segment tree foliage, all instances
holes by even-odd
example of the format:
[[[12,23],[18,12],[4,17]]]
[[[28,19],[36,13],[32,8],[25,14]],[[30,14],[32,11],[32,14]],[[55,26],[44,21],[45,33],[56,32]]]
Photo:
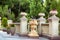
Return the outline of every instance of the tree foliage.
[[[19,21],[20,16],[20,12],[26,12],[28,14],[27,17],[28,18],[38,18],[39,16],[37,15],[41,12],[44,12],[46,16],[44,17],[47,18],[51,15],[49,14],[50,10],[56,9],[58,11],[58,15],[56,16],[60,17],[60,13],[59,15],[60,11],[60,0],[56,1],[58,0],[45,0],[45,2],[42,0],[0,0],[0,14],[2,17],[6,15],[9,17],[8,14],[11,15],[12,15],[12,12],[15,16],[12,18],[16,17],[15,18],[16,21],[18,19]]]

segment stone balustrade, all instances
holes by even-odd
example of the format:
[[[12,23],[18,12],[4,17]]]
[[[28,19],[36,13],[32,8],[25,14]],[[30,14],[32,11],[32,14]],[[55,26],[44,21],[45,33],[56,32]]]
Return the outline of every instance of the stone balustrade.
[[[38,21],[38,26],[37,30],[39,35],[42,34],[46,33],[47,34],[53,37],[54,36],[58,36],[59,34],[57,33],[59,33],[58,29],[59,25],[59,18],[55,16],[57,15],[55,14],[59,13],[55,10],[56,11],[53,10],[51,11],[50,12],[50,13],[52,16],[48,18],[48,23],[46,23],[47,20],[42,16],[46,16],[45,15],[44,13],[39,13],[40,18],[36,21]],[[24,16],[28,15],[24,12],[21,12],[21,16],[23,17],[20,18],[20,22],[18,23],[13,23],[12,21],[7,24],[15,24],[15,33],[19,33],[21,35],[27,35],[30,29],[28,26],[29,26],[29,22],[26,21],[28,21],[26,17]],[[0,28],[1,26],[1,19],[0,21]]]

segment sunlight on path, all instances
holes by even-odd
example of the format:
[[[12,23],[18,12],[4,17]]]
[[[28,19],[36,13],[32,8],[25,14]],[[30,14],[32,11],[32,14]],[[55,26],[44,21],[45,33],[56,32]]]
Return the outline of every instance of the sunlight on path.
[[[18,35],[12,36],[11,35],[6,33],[7,32],[0,31],[0,40],[48,40],[48,39],[40,37],[39,39],[33,39],[25,37],[19,37]]]

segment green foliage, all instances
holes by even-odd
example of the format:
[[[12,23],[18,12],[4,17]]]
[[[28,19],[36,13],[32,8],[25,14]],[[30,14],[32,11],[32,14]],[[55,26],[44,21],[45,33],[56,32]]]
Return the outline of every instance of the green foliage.
[[[4,17],[2,19],[2,25],[3,27],[7,27],[8,23],[7,25],[7,19],[8,18]]]
[[[15,16],[13,12],[8,14],[8,19],[15,20]]]
[[[41,0],[30,0],[29,3],[30,3],[29,7],[30,9],[29,16],[34,18],[38,18],[38,13],[43,12],[44,12],[45,9],[44,8],[42,4],[41,5]]]
[[[8,10],[8,5],[4,5],[3,9],[1,4],[0,6],[0,16],[5,17],[3,16],[7,16]]]
[[[57,4],[57,7],[56,8],[58,12],[58,15],[57,15],[60,19],[60,0],[59,1]]]
[[[57,5],[57,1],[56,0],[52,0],[51,2],[50,9],[51,7],[51,11],[52,9],[56,9]]]
[[[30,10],[29,5],[30,5],[29,0],[20,0],[19,5],[20,3],[20,13],[21,11],[28,12],[29,14]]]
[[[57,0],[53,0],[49,2],[51,3],[50,6],[50,10],[56,9],[58,12],[57,16],[60,18],[60,0],[58,0],[58,3]]]
[[[45,13],[46,14],[45,18],[47,18],[51,15],[49,14],[50,10],[52,10],[56,9],[58,11],[58,15],[56,16],[60,17],[60,13],[59,15],[60,11],[60,7],[59,3],[60,5],[60,0],[58,0],[58,3],[57,0],[46,0],[46,2]]]
[[[2,13],[4,16],[7,15],[8,11],[8,5],[5,5],[3,8]]]
[[[20,16],[20,12],[22,12],[22,11],[27,13],[28,14],[27,17],[29,20],[32,16],[34,18],[38,18],[39,16],[37,15],[41,12],[44,12],[46,16],[44,17],[47,18],[50,16],[49,12],[51,11],[49,10],[56,9],[58,11],[58,15],[56,16],[60,17],[60,13],[59,15],[60,11],[60,0],[59,1],[55,0],[46,0],[44,3],[43,0],[0,0],[0,3],[3,3],[1,4],[0,5],[0,10],[1,8],[0,13],[0,15],[3,17],[7,15],[8,17],[8,19],[13,19],[11,20],[19,21]],[[8,8],[10,8],[11,9],[11,13],[8,12]],[[13,12],[13,13],[12,14],[12,12]]]
[[[0,12],[2,12],[2,5],[0,5]]]
[[[2,5],[0,5],[0,16],[3,16],[2,11]]]
[[[11,24],[11,27],[15,27],[15,25],[13,24]]]

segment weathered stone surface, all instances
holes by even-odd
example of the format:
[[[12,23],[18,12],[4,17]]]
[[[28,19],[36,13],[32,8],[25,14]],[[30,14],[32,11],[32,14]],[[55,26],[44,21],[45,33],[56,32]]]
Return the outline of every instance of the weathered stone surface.
[[[49,40],[60,40],[60,36],[55,36],[57,37],[51,37],[51,39]]]

